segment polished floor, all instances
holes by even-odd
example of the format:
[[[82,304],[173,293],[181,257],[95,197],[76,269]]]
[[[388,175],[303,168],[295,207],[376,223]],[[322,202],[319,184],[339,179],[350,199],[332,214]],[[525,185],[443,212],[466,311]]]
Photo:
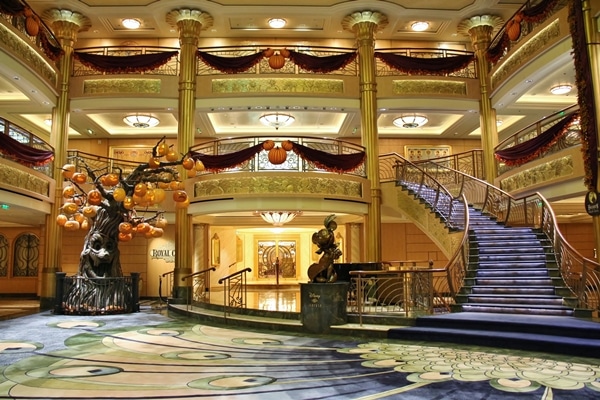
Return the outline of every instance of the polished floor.
[[[470,346],[420,342],[281,333],[209,325],[171,314],[156,303],[144,303],[140,313],[108,316],[67,316],[37,311],[33,306],[0,321],[0,399],[278,399],[487,399],[600,399],[600,360],[595,359]],[[0,310],[16,310],[17,304],[0,299]]]

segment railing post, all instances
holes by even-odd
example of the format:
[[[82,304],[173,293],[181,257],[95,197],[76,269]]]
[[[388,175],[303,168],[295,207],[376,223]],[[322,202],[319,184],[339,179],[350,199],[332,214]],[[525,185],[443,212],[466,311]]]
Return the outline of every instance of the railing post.
[[[65,272],[55,272],[56,279],[55,288],[55,299],[54,314],[64,314],[63,305],[62,306],[64,295],[64,286],[66,274]]]
[[[140,272],[133,272],[129,275],[131,275],[131,303],[129,306],[131,312],[140,312],[139,294],[139,290]]]

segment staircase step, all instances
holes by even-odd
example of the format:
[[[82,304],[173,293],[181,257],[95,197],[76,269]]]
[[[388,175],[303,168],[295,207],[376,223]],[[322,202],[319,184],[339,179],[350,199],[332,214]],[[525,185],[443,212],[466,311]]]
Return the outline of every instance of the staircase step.
[[[504,286],[478,286],[470,289],[471,294],[492,294],[507,295],[511,294],[518,295],[553,295],[556,293],[556,289],[551,286],[537,286],[526,287]]]
[[[488,304],[493,303],[497,305],[528,305],[551,306],[563,306],[563,299],[555,295],[530,295],[526,296],[522,295],[479,295],[468,295],[468,302],[462,304]]]
[[[461,305],[463,311],[468,312],[504,313],[542,315],[565,316],[572,316],[574,312],[573,309],[563,306],[554,306],[524,305],[520,304],[510,305],[504,304],[466,303]]]
[[[494,269],[484,270],[480,269],[476,271],[475,277],[484,279],[495,278],[511,279],[514,278],[533,279],[540,278],[549,278],[548,270],[542,268],[538,270],[526,269],[522,269],[518,268],[510,270],[506,269]]]
[[[520,286],[525,287],[529,285],[535,286],[548,285],[552,285],[552,279],[548,277],[549,278],[534,278],[536,279],[515,277],[509,278],[484,278],[478,277],[474,278],[476,285],[485,285],[500,286],[507,285]]]

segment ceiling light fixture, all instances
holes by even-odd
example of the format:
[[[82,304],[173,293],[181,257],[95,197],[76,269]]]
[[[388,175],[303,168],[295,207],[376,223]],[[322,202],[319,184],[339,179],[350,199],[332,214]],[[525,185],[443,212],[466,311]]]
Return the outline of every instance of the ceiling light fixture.
[[[284,27],[287,23],[288,22],[284,19],[280,18],[272,18],[268,20],[268,23],[270,27],[276,29],[280,29]]]
[[[393,124],[398,127],[405,128],[413,129],[414,128],[418,128],[424,125],[428,122],[428,118],[426,116],[415,114],[408,115],[403,115],[393,120]]]
[[[417,21],[411,24],[411,28],[413,31],[420,32],[427,30],[429,27],[429,23],[424,21]]]
[[[278,128],[288,126],[295,121],[295,117],[289,114],[281,113],[268,113],[263,115],[258,119],[263,125],[273,127],[276,129],[280,129]]]
[[[123,121],[130,126],[136,128],[149,128],[154,127],[158,125],[160,121],[156,118],[150,115],[145,115],[137,114],[135,115],[129,115],[124,117]]]
[[[262,211],[256,213],[266,222],[271,224],[274,226],[282,226],[287,223],[291,222],[293,220],[298,216],[303,213],[300,211]]]
[[[140,28],[141,24],[141,21],[137,19],[133,18],[126,18],[122,20],[122,24],[125,28],[133,30]]]
[[[560,95],[569,93],[572,89],[572,86],[569,84],[562,84],[555,86],[550,89],[550,92],[555,95]]]
[[[44,124],[50,127],[52,126],[52,118],[48,118],[44,119]]]

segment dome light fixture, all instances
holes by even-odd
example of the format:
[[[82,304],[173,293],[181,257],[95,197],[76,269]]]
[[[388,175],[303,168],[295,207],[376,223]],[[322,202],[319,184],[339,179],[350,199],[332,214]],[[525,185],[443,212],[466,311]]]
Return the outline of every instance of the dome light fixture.
[[[416,32],[421,32],[427,30],[429,27],[429,23],[424,21],[416,21],[411,24],[411,29]]]
[[[282,113],[267,113],[260,116],[259,121],[266,126],[273,127],[278,130],[281,127],[289,126],[295,121],[295,117],[290,114]]]
[[[555,95],[561,95],[569,93],[572,89],[572,86],[569,84],[561,84],[555,86],[550,89],[550,92]]]
[[[270,27],[276,29],[280,29],[286,26],[287,22],[285,19],[281,18],[272,18],[268,20],[268,23]]]
[[[129,115],[124,117],[123,121],[128,125],[135,128],[151,128],[157,126],[160,122],[157,118],[150,115],[136,114],[134,115]]]
[[[298,216],[302,214],[302,211],[261,211],[256,213],[261,216],[264,221],[277,227],[283,226],[283,225],[292,221]]]
[[[428,118],[426,116],[417,114],[411,114],[407,115],[403,115],[393,120],[393,124],[398,127],[411,129],[418,128],[424,125],[428,122]]]
[[[127,29],[136,30],[134,29],[139,29],[141,25],[141,21],[139,19],[131,18],[126,18],[122,20],[122,25]]]

